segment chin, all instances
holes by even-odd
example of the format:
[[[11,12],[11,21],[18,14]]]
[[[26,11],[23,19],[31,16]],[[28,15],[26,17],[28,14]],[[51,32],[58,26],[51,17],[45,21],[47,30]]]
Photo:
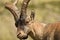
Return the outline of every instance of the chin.
[[[23,37],[25,38],[21,38],[23,39],[27,39],[29,37]]]

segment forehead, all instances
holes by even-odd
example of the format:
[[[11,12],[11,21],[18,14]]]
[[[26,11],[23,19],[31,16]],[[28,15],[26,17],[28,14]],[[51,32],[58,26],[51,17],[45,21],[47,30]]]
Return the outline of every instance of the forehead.
[[[17,29],[24,30],[29,29],[29,24],[27,25],[23,24],[25,25],[21,25],[19,24],[17,28]]]
[[[29,21],[30,19],[30,14],[32,14],[27,12],[26,15],[28,16],[24,17],[23,16],[24,20],[18,19],[18,21],[16,21],[15,25],[25,26],[26,25],[26,21]]]

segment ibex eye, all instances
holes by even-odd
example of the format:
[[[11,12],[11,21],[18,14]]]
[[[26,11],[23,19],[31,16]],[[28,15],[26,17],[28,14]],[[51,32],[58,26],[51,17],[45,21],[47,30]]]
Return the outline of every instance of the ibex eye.
[[[29,21],[26,21],[26,23],[29,23]]]
[[[15,23],[15,26],[18,27],[18,23]]]

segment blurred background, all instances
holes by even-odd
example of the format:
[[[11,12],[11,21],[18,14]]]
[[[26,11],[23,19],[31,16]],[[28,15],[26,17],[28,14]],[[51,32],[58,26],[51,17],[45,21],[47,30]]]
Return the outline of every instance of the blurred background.
[[[57,22],[55,21],[60,21],[60,0],[31,0],[29,5],[28,8],[28,12],[30,12],[33,8],[35,11],[35,15],[36,13],[35,20],[36,20],[40,22],[48,23]],[[19,40],[16,36],[16,28],[14,24],[15,22],[12,14],[6,9],[5,8],[5,4],[6,2],[13,3],[15,1],[13,0],[0,0],[0,40]],[[23,0],[19,0],[17,6],[20,10],[21,4]],[[26,40],[32,40],[30,37]]]

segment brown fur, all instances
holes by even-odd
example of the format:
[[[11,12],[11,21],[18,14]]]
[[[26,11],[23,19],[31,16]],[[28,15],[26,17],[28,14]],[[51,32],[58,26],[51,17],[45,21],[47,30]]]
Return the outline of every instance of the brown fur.
[[[44,39],[49,40],[60,40],[60,22],[54,22],[56,23],[51,23],[47,24],[44,30]]]
[[[34,21],[34,22],[31,23],[27,26],[30,27],[31,31],[29,34],[32,38],[34,40],[42,40],[43,36],[43,31],[45,27],[46,24]]]
[[[24,27],[25,30],[23,30],[23,28],[21,28],[20,23],[19,26],[17,27],[17,32],[19,35],[18,35],[19,37],[18,38],[20,38],[23,37],[23,36],[28,34],[29,36],[31,36],[31,37],[33,40],[42,40],[43,39],[43,30],[44,30],[46,24],[43,23],[37,22],[36,21],[31,21]],[[23,27],[23,26],[22,27]]]

